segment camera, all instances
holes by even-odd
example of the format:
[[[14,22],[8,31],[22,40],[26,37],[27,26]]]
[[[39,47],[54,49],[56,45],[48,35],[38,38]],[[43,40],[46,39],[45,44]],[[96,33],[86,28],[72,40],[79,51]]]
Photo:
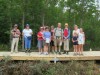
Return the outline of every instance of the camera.
[[[12,32],[17,32],[15,30]]]

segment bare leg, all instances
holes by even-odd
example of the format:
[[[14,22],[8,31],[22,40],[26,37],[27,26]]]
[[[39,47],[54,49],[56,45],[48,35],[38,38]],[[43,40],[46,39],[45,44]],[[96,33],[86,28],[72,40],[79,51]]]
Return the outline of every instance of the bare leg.
[[[77,52],[79,55],[79,47],[81,46],[77,45]]]
[[[77,46],[73,45],[74,50],[74,54],[76,54],[76,47]]]
[[[78,54],[82,53],[81,52],[81,45],[79,43],[78,48]]]
[[[81,46],[81,53],[83,56],[83,43]]]

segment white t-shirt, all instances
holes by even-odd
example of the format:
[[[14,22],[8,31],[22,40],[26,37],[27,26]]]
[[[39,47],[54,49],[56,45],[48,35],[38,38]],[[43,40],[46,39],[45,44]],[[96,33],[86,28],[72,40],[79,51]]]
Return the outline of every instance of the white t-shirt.
[[[31,29],[24,29],[23,32],[24,36],[31,36],[32,34],[31,35],[32,31]]]
[[[79,33],[78,36],[78,44],[84,44],[85,40],[84,39],[85,36],[84,33]]]
[[[78,30],[73,30],[73,36],[74,34],[75,33],[79,34],[80,33],[80,29],[76,29]]]

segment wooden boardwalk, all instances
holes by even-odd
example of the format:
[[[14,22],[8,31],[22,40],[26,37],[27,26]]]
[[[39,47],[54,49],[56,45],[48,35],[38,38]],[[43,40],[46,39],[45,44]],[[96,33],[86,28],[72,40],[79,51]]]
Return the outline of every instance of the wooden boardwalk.
[[[72,51],[71,53],[70,51],[69,55],[64,54],[60,55],[56,54],[58,55],[54,54],[51,54],[51,53],[48,55],[39,55],[38,52],[32,52],[29,54],[28,54],[24,52],[15,53],[11,54],[10,52],[0,52],[0,60],[4,59],[5,57],[8,58],[6,57],[11,57],[11,60],[41,60],[54,61],[54,60],[63,61],[76,60],[100,60],[100,51],[85,51],[83,56],[74,56]]]

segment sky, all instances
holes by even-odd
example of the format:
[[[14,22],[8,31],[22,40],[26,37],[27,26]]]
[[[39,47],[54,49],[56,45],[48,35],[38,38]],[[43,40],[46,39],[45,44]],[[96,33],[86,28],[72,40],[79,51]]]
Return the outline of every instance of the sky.
[[[98,8],[100,11],[100,0],[95,0],[97,5],[98,4],[99,4],[99,8]]]

